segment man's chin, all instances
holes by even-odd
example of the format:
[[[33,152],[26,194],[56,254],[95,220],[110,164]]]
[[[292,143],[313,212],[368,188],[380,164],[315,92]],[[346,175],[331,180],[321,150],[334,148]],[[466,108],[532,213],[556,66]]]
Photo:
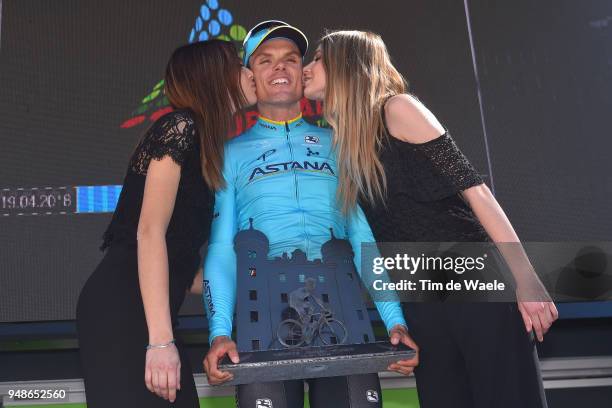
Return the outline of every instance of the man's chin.
[[[279,92],[275,94],[270,96],[264,100],[259,100],[259,102],[263,102],[274,105],[282,104],[284,105],[298,102],[302,99],[303,95],[302,93],[298,94],[291,92],[283,93],[285,92]]]

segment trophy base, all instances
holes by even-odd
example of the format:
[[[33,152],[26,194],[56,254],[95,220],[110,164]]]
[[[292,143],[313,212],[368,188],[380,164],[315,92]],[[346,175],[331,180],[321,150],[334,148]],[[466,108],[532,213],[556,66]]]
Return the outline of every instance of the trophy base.
[[[219,370],[231,372],[235,378],[222,385],[236,385],[252,383],[350,375],[372,373],[386,370],[389,364],[401,360],[412,359],[415,355],[415,351],[402,344],[395,346],[388,341],[363,344],[322,346],[249,352],[239,352],[240,362],[234,365],[226,355],[219,365]]]

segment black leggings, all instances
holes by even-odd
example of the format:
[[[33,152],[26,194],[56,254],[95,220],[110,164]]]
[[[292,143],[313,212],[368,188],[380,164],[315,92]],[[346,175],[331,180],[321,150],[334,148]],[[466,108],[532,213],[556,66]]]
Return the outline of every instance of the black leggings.
[[[316,378],[307,380],[309,387],[309,400],[311,408],[377,408],[382,407],[382,397],[379,379],[377,373],[369,374],[335,377]],[[256,383],[236,386],[236,406],[244,408],[294,408],[303,407],[304,395],[304,380],[279,381],[278,382]]]

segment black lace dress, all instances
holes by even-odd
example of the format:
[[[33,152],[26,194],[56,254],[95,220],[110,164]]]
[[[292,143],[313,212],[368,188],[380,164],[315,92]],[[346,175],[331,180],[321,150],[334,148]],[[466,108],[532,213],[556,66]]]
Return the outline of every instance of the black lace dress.
[[[411,144],[388,135],[378,156],[384,167],[387,179],[388,193],[385,201],[386,205],[371,206],[362,198],[360,202],[378,242],[474,242],[489,241],[488,236],[468,205],[458,193],[470,187],[481,184],[483,180],[458,148],[448,132],[437,138],[423,144]]]
[[[516,303],[441,302],[430,298],[425,302],[403,303],[405,315],[411,334],[420,348],[420,363],[415,371],[421,408],[449,406],[463,408],[545,407],[546,403],[539,371],[539,366],[533,338],[527,334]],[[360,197],[360,202],[377,242],[491,242],[489,237],[460,192],[484,182],[480,176],[458,148],[449,133],[422,144],[412,144],[387,135],[379,153],[386,174],[388,190],[384,204],[370,205],[364,197]],[[384,256],[393,256],[387,253],[380,247]]]
[[[177,345],[181,358],[181,387],[174,405],[147,390],[144,381],[145,356],[148,333],[140,291],[138,275],[136,234],[142,202],[147,171],[150,161],[168,156],[181,166],[181,175],[173,213],[168,226],[166,238],[169,267],[169,294],[172,323],[176,327],[178,311],[201,263],[199,250],[209,236],[215,194],[207,187],[200,170],[200,146],[191,114],[185,110],[178,110],[161,117],[146,133],[132,156],[113,218],[105,233],[102,248],[106,250],[104,257],[81,291],[77,307],[77,325],[82,366],[88,407],[199,407],[191,368],[183,353],[181,345]]]

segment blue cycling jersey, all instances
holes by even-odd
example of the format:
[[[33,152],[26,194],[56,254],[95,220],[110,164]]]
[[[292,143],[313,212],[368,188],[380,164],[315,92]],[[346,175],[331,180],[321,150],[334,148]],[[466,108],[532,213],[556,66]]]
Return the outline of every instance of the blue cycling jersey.
[[[271,121],[260,117],[254,126],[225,145],[224,171],[227,187],[216,194],[215,211],[204,269],[204,303],[209,322],[210,342],[219,335],[231,336],[236,290],[236,256],[232,243],[237,232],[250,227],[249,218],[253,219],[254,227],[268,236],[270,247],[269,256],[274,257],[300,249],[305,252],[309,260],[321,258],[321,245],[330,239],[330,227],[337,238],[349,240],[355,255],[354,259],[357,272],[361,274],[361,242],[375,242],[370,228],[360,207],[347,217],[342,212],[336,199],[337,179],[336,160],[332,145],[331,131],[308,123],[300,117],[286,122]],[[388,330],[396,324],[406,324],[398,302],[374,302]]]

